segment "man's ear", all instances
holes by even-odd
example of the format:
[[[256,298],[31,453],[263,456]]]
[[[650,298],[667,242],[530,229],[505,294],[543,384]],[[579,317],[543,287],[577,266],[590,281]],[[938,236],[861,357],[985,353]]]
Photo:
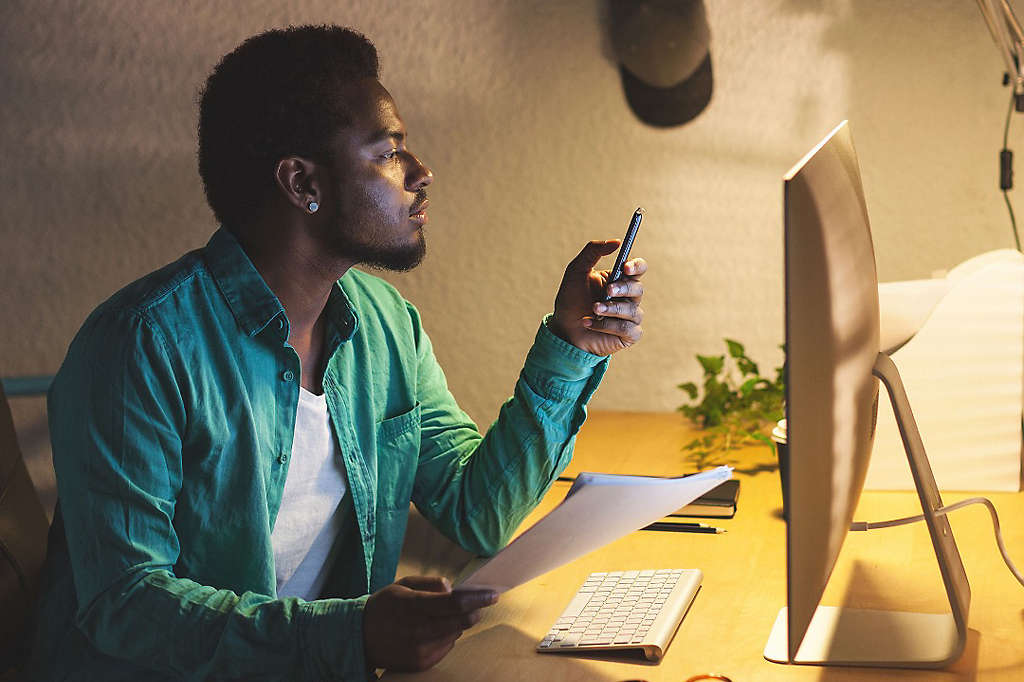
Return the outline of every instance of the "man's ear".
[[[312,214],[317,211],[323,198],[320,186],[320,176],[319,169],[316,163],[304,157],[290,156],[280,160],[275,169],[275,180],[278,188],[289,203],[304,212]]]

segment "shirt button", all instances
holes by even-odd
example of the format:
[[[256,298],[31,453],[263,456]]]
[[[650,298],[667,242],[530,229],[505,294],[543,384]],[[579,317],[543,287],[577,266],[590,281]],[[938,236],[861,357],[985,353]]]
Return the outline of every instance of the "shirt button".
[[[295,376],[291,370],[285,370],[282,375],[282,380],[286,382],[290,382],[294,380]]]
[[[278,459],[279,463],[283,464],[287,463],[289,457],[288,453],[283,452],[279,455]]]

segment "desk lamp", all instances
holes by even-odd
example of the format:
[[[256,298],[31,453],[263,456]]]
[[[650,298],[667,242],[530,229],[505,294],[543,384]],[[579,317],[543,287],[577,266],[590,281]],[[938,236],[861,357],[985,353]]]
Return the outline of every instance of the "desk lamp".
[[[1012,84],[1015,101],[1016,111],[1024,112],[1024,67],[1022,67],[1022,52],[1024,52],[1024,32],[1011,7],[1008,0],[976,0],[994,41],[1005,64],[1004,84]]]

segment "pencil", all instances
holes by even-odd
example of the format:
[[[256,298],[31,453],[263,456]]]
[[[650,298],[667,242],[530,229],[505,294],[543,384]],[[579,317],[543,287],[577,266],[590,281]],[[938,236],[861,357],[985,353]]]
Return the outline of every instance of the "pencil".
[[[691,524],[664,522],[656,522],[642,528],[641,530],[681,532],[695,533],[718,534],[727,532],[726,529],[708,526],[701,524]]]

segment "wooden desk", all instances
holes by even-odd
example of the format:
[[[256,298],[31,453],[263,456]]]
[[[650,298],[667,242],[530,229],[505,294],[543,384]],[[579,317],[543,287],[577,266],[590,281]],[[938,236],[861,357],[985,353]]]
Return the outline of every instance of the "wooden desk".
[[[742,483],[736,518],[713,522],[728,529],[727,534],[713,535],[639,531],[506,593],[475,628],[465,633],[453,650],[436,668],[414,675],[387,674],[385,679],[521,681],[578,680],[611,682],[634,679],[681,682],[698,673],[721,672],[736,682],[783,680],[877,680],[966,681],[1024,680],[1024,589],[1009,573],[998,554],[987,510],[974,506],[951,514],[951,523],[972,589],[967,651],[951,669],[940,671],[785,666],[766,662],[761,653],[779,608],[785,604],[785,526],[780,516],[781,491],[772,451],[762,447],[729,456]],[[607,657],[535,653],[534,649],[589,572],[674,567],[703,569],[703,586],[659,665]],[[849,534],[823,600],[823,604],[938,612],[949,611],[927,529],[921,524]],[[677,414],[594,413],[581,432],[569,476],[582,470],[674,476],[692,469],[681,449],[691,433]],[[1012,558],[1024,567],[1024,494],[986,493],[1000,512],[1005,542]],[[855,519],[875,521],[921,513],[915,493],[864,493]],[[405,560],[398,574],[444,571],[443,562],[465,563],[465,553],[438,550],[439,543],[419,532],[410,534],[432,545],[425,561]],[[556,483],[522,528],[527,528],[563,498],[569,483]],[[972,495],[948,493],[942,499],[947,504]]]

